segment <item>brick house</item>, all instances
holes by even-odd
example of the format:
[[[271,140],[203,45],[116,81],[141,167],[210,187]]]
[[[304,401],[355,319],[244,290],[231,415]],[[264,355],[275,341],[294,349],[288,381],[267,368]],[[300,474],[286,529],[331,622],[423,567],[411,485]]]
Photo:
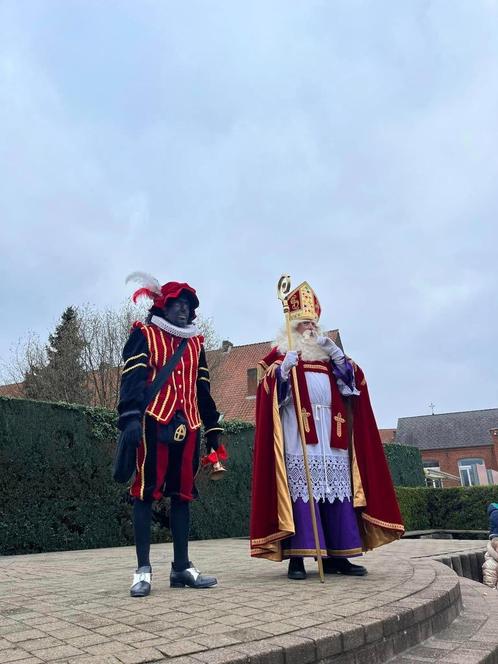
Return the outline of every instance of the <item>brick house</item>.
[[[498,484],[498,408],[491,409],[399,418],[394,442],[420,448],[423,463],[425,468],[452,475],[455,479],[444,479],[442,484],[446,487],[462,485],[466,486]]]

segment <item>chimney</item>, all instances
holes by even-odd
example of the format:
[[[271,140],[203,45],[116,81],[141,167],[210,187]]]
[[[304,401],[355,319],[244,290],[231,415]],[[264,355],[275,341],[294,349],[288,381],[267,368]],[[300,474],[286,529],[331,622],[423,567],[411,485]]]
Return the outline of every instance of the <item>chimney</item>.
[[[221,347],[221,351],[225,353],[229,353],[232,347],[233,347],[233,343],[232,343],[228,340],[223,340],[222,343]]]

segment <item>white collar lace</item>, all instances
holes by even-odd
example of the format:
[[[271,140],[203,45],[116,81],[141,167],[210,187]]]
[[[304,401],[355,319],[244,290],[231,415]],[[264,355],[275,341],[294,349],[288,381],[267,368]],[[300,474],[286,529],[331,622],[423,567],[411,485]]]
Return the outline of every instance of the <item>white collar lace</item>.
[[[182,338],[191,338],[199,335],[199,331],[197,327],[193,324],[189,324],[184,327],[179,327],[174,325],[170,322],[165,319],[155,315],[151,319],[151,323],[157,326],[166,332],[174,336]]]

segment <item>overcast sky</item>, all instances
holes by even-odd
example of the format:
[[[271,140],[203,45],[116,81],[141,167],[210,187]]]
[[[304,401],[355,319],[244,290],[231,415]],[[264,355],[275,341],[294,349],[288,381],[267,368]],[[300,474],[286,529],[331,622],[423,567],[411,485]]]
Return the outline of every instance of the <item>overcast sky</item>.
[[[275,295],[279,274],[289,272],[295,285],[307,279],[319,295],[326,328],[340,327],[346,351],[365,369],[379,426],[394,427],[398,417],[430,413],[431,400],[441,412],[497,407],[498,394],[497,307],[498,171],[498,3],[491,0],[376,2],[322,0],[200,1],[0,0],[0,275],[1,303],[0,360],[7,360],[10,348],[31,329],[45,339],[66,306],[88,302],[100,307],[119,304],[132,293],[124,278],[134,270],[150,270],[161,281],[186,280],[198,290],[203,315],[212,316],[219,335],[239,344],[271,339],[282,322],[281,306]]]

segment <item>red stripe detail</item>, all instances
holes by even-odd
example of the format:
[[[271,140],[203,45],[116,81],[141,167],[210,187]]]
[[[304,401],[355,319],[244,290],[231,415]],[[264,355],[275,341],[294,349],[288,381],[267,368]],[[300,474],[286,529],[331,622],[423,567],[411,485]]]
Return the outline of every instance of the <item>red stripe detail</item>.
[[[145,449],[142,441],[137,449],[136,462],[136,472],[134,480],[132,485],[130,489],[130,495],[137,498],[140,498],[141,491],[142,477],[141,469],[143,464],[144,458],[144,453]]]
[[[180,493],[183,496],[188,496],[190,500],[193,498],[192,493],[194,477],[192,467],[193,457],[195,449],[197,436],[197,431],[190,431],[186,441],[181,464]]]

